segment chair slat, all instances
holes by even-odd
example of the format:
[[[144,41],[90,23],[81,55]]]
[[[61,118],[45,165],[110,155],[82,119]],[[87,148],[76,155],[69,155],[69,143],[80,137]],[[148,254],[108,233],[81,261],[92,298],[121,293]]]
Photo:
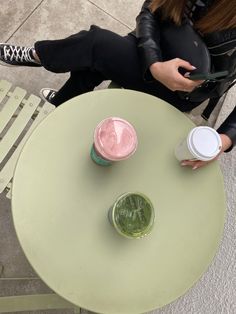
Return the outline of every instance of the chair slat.
[[[40,98],[34,95],[30,95],[30,97],[29,98],[12,125],[7,132],[0,143],[0,163],[1,163],[18,138],[19,137],[29,121],[39,104],[41,100]]]
[[[17,109],[26,95],[26,91],[25,90],[18,87],[17,86],[6,103],[1,111],[0,128],[0,134],[6,126]]]
[[[0,193],[2,193],[8,184],[11,180],[12,179],[15,167],[17,161],[21,151],[25,143],[33,131],[36,127],[49,113],[55,109],[55,107],[51,104],[47,102],[45,102],[41,109],[39,113],[23,138],[16,149],[3,168],[0,172]],[[9,194],[8,192],[8,196],[9,198]]]
[[[2,101],[5,97],[10,89],[12,85],[11,83],[5,80],[0,80],[0,102],[2,102]]]
[[[16,296],[0,297],[0,313],[12,313],[20,311],[31,311],[47,309],[70,309],[77,308],[73,304],[67,301],[59,296],[55,294],[43,294],[41,295],[32,295]],[[77,309],[79,309],[78,306]]]

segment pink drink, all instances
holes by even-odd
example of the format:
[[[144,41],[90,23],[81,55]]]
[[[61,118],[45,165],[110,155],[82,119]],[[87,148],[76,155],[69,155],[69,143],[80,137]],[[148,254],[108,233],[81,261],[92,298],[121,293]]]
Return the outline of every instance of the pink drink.
[[[96,128],[94,134],[94,141],[92,159],[96,162],[101,165],[110,165],[114,161],[118,161],[126,159],[130,157],[136,150],[138,142],[136,132],[134,128],[130,123],[123,119],[116,117],[110,117],[100,122]],[[96,157],[100,159],[102,160],[97,160]]]

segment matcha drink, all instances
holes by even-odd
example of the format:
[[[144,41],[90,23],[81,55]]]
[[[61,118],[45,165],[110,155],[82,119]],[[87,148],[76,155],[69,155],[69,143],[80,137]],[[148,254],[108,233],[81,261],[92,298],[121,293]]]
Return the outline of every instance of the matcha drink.
[[[117,232],[126,237],[134,239],[141,238],[149,234],[152,228],[154,221],[155,216],[153,206],[151,202],[146,196],[141,193],[125,193],[120,196],[116,201],[109,211],[109,219],[111,223],[115,228]]]

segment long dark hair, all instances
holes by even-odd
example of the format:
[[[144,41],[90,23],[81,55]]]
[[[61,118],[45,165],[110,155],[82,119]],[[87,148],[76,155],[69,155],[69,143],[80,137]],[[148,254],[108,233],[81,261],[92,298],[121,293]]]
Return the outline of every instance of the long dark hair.
[[[208,13],[195,23],[195,27],[202,33],[210,33],[216,31],[220,31],[225,29],[234,28],[236,27],[236,0],[216,0],[213,4],[209,9]],[[150,5],[150,11],[154,12],[161,7],[163,19],[170,18],[178,25],[180,25],[184,12],[184,10],[187,0],[153,0]]]

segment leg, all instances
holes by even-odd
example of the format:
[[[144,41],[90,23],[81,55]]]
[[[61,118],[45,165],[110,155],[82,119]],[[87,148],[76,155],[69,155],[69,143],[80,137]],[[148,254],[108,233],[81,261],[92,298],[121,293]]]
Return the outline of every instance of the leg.
[[[87,71],[79,71],[77,72],[71,72],[70,77],[66,82],[60,89],[52,99],[50,102],[56,106],[58,106],[64,102],[76,96],[93,90],[95,86],[99,85],[104,79],[102,75],[101,74],[97,72]]]
[[[154,95],[168,102],[182,111],[187,111],[198,105],[179,99],[178,94],[169,90],[157,81],[149,82],[145,82],[142,76],[137,48],[136,38],[130,35],[125,37],[122,37],[112,32],[92,26],[89,31],[82,31],[67,38],[62,40],[42,41],[36,42],[35,47],[36,52],[43,66],[50,71],[58,73],[69,72],[73,73],[68,81],[60,91],[55,102],[59,104],[69,98],[93,89],[97,85],[104,79],[110,79],[116,82],[125,88],[141,91]]]
[[[157,81],[149,82],[145,82],[142,77],[139,57],[137,51],[136,37],[130,36],[122,37],[112,32],[92,26],[89,31],[82,31],[65,39],[49,41],[40,41],[35,44],[35,48],[43,66],[47,69],[54,72],[64,72],[71,71],[73,74],[60,91],[57,100],[55,97],[55,104],[58,105],[66,99],[93,89],[97,85],[104,79],[110,79],[116,82],[125,88],[141,91],[154,95],[170,103],[182,111],[186,111],[190,110],[198,104],[189,103],[188,101],[180,99],[177,94],[169,90]]]

